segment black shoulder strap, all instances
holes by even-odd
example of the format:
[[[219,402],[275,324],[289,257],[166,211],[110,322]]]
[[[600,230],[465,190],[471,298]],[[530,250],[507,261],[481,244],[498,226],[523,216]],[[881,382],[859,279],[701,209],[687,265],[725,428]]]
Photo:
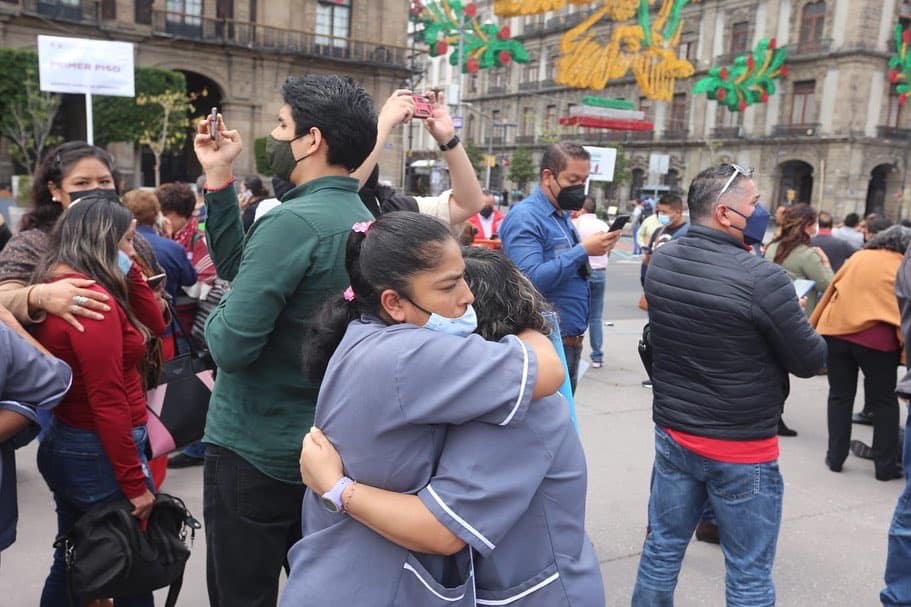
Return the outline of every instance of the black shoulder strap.
[[[169,588],[165,604],[165,607],[175,607],[178,597],[182,587],[183,579],[186,565],[186,561],[183,562],[179,576],[174,581]]]

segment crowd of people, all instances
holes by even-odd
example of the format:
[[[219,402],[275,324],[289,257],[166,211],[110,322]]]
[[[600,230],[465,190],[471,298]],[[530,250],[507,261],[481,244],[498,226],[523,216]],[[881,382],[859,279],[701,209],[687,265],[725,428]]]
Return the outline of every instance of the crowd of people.
[[[586,464],[572,406],[587,333],[592,367],[605,365],[602,320],[609,257],[622,235],[599,218],[595,199],[585,194],[591,159],[583,146],[563,142],[546,147],[533,193],[504,214],[480,186],[440,93],[426,93],[434,113],[422,121],[448,163],[452,187],[437,196],[412,197],[380,183],[377,160],[390,132],[415,116],[411,91],[395,91],[377,113],[372,98],[349,78],[304,75],[284,82],[276,125],[266,139],[273,194],[257,175],[236,180],[234,165],[245,143],[218,115],[215,137],[202,121],[193,144],[203,174],[198,182],[119,192],[110,154],[84,142],[66,142],[49,153],[35,175],[31,210],[0,252],[0,514],[0,551],[15,541],[15,450],[39,434],[38,468],[54,499],[60,535],[97,506],[126,499],[136,520],[148,520],[168,467],[202,466],[208,597],[214,606],[335,605],[605,605],[605,593],[597,556],[585,530]],[[783,496],[778,437],[797,435],[781,421],[790,378],[828,375],[828,469],[840,472],[850,451],[873,460],[876,479],[890,481],[908,473],[911,437],[900,438],[899,395],[911,392],[896,376],[911,329],[911,230],[878,217],[847,216],[837,229],[831,215],[801,204],[780,207],[775,235],[767,237],[770,218],[749,170],[726,163],[698,173],[685,197],[667,193],[634,218],[633,238],[644,254],[641,277],[649,320],[648,339],[655,445],[647,530],[632,600],[633,606],[671,605],[683,557],[693,533],[720,543],[725,559],[727,605],[758,607],[776,604],[772,576]],[[166,361],[195,347],[206,348],[218,367],[202,439],[170,457],[149,458],[147,396]],[[911,604],[911,483],[907,485],[891,525],[883,605]],[[64,546],[57,544],[42,595],[41,607],[71,606]],[[151,589],[113,598],[113,605],[153,605]],[[851,440],[852,421],[874,425],[873,446]],[[859,371],[864,374],[866,406],[852,418]],[[289,582],[280,597],[278,580],[284,568]],[[205,326],[201,341],[190,327]]]

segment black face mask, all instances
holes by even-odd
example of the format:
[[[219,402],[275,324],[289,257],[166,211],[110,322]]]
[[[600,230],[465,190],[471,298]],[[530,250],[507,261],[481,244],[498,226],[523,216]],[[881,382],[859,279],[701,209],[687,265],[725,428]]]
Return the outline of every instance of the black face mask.
[[[486,219],[490,217],[493,213],[494,209],[491,207],[483,207],[479,212],[482,217]]]
[[[583,207],[585,198],[585,184],[577,184],[564,187],[560,186],[559,182],[555,177],[556,184],[562,188],[556,196],[556,201],[560,209],[567,211],[578,211]]]
[[[121,204],[121,200],[115,189],[111,188],[96,188],[92,189],[72,192],[68,192],[70,199],[70,204],[81,198],[92,197],[100,197],[116,203]]]

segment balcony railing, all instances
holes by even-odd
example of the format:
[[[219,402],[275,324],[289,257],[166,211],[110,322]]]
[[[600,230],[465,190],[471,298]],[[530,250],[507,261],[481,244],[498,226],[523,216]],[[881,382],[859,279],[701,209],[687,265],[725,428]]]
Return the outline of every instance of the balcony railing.
[[[783,137],[809,137],[816,136],[820,125],[817,123],[807,123],[803,124],[780,124],[775,126],[773,132],[774,136]]]
[[[790,57],[824,54],[831,50],[832,44],[832,39],[812,39],[810,40],[804,40],[788,46],[787,50]]]
[[[533,22],[524,24],[523,30],[522,34],[528,36],[540,34],[544,31],[544,24],[540,22]]]
[[[48,19],[95,25],[99,23],[100,17],[100,4],[95,0],[80,0],[76,2],[64,2],[60,0],[19,0],[19,9],[24,13],[42,17]]]
[[[525,91],[536,90],[540,87],[540,82],[536,80],[532,81],[524,81],[519,83],[518,87],[520,91]]]
[[[500,94],[506,93],[507,89],[507,85],[489,85],[487,88],[487,94],[491,95]]]
[[[516,144],[534,144],[536,141],[536,135],[517,135],[515,139]]]
[[[627,141],[641,142],[650,141],[654,141],[654,131],[627,131],[625,137]]]
[[[688,129],[682,128],[671,128],[666,130],[665,130],[662,136],[662,139],[667,140],[686,140],[689,134]]]
[[[155,35],[251,49],[261,51],[319,57],[403,68],[407,67],[408,48],[404,47],[294,30],[266,26],[255,23],[225,19],[216,19],[197,15],[164,11],[153,11],[152,30]]]
[[[712,137],[718,139],[737,139],[743,137],[743,130],[741,126],[728,126],[726,127],[715,127],[712,131]]]
[[[877,126],[877,134],[878,138],[883,139],[903,140],[905,141],[911,139],[911,129],[889,126]]]

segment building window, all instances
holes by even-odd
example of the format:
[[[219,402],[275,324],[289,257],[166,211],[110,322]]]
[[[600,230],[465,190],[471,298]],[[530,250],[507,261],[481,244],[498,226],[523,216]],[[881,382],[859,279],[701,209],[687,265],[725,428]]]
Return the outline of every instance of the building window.
[[[646,120],[652,121],[653,117],[651,101],[647,97],[641,96],[639,98],[639,110],[643,112]]]
[[[315,30],[317,34],[315,38],[316,44],[343,48],[347,48],[350,28],[351,0],[320,0],[317,6]]]
[[[687,95],[683,93],[674,94],[672,101],[670,117],[668,127],[668,131],[681,132],[685,130],[687,125],[687,118],[686,114],[687,106]]]
[[[697,37],[691,33],[684,33],[681,38],[678,48],[678,57],[686,60],[692,62],[696,60],[696,55]]]
[[[467,139],[472,141],[476,140],[475,125],[475,115],[469,115],[468,120],[467,135]]]
[[[886,125],[895,128],[899,128],[901,124],[902,114],[902,104],[899,103],[899,95],[894,90],[890,90],[888,102],[888,112]]]
[[[527,137],[534,135],[534,113],[532,107],[525,107],[520,118],[520,136]]]
[[[101,16],[103,20],[116,20],[116,0],[102,0],[101,5]]]
[[[249,9],[249,21],[256,24],[258,16],[258,0],[250,0]]]
[[[645,171],[639,167],[631,170],[630,188],[629,197],[631,200],[637,198],[640,190],[645,184]]]
[[[478,74],[472,74],[469,78],[469,93],[478,93]]]
[[[176,35],[197,38],[202,34],[202,23],[203,5],[202,0],[166,0],[166,32]]]
[[[719,106],[718,110],[721,114],[721,127],[727,128],[740,127],[743,123],[743,117],[744,113],[739,111],[734,113],[723,106]]]
[[[545,120],[544,127],[548,133],[555,133],[557,126],[557,105],[547,105],[545,115]]]
[[[739,55],[745,53],[749,48],[750,26],[749,22],[739,22],[733,24],[731,33],[730,46],[729,51],[731,55]]]
[[[803,9],[802,14],[798,46],[802,49],[813,49],[818,48],[823,36],[825,23],[826,10],[826,6],[823,1],[819,1],[806,4]]]
[[[815,110],[815,80],[795,82],[793,86],[793,92],[791,108],[789,119],[789,124],[794,125],[805,125],[813,122],[813,114]]]
[[[545,81],[553,81],[555,74],[555,68],[559,55],[559,51],[558,47],[551,47],[547,53],[547,61],[545,69]]]
[[[530,54],[529,61],[523,68],[523,82],[537,82],[538,78],[539,70],[537,56],[536,54]]]
[[[134,19],[137,24],[141,24],[150,25],[152,22],[152,10],[153,0],[137,0],[135,4]]]

